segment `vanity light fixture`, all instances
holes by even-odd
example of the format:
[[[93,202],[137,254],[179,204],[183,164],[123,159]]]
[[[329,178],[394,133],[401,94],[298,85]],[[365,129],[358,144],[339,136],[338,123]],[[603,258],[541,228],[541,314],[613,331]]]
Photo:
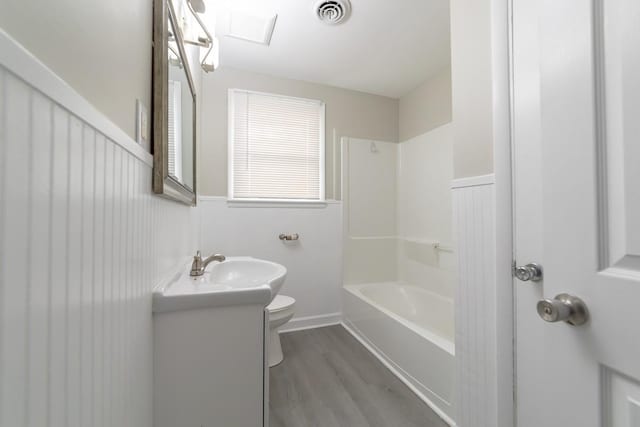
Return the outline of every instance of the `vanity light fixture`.
[[[209,31],[207,27],[204,23],[200,15],[204,15],[206,12],[206,6],[203,0],[186,0],[187,6],[200,27],[201,27],[206,37],[198,37],[197,40],[184,40],[185,43],[202,47],[207,49],[205,53],[201,57],[201,67],[206,72],[212,72],[218,67],[218,57],[219,45],[217,40]]]

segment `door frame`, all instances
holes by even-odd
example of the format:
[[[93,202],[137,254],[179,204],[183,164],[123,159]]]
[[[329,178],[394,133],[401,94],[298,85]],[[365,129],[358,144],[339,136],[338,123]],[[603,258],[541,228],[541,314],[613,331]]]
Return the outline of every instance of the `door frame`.
[[[457,199],[454,195],[454,209],[461,209],[456,215],[458,245],[462,246],[466,240],[473,245],[458,252],[458,284],[456,292],[456,423],[461,427],[514,427],[517,419],[515,342],[516,324],[512,267],[514,258],[513,173],[513,109],[512,0],[484,0],[481,7],[488,8],[486,16],[482,15],[482,29],[489,28],[489,82],[482,81],[477,84],[491,85],[491,130],[488,136],[493,140],[493,174],[491,182],[486,182],[482,191],[471,185],[461,185],[455,181],[474,181],[482,177],[455,178],[452,187],[454,192],[464,192]],[[477,215],[474,209],[485,209],[487,205],[491,208]],[[470,276],[464,278],[461,271]],[[456,116],[452,123],[456,127]],[[462,187],[472,188],[465,191]],[[453,87],[456,83],[454,74]]]
[[[493,152],[495,183],[495,228],[496,238],[495,259],[496,267],[495,286],[496,296],[497,364],[499,368],[497,382],[497,413],[500,427],[516,426],[517,418],[516,335],[515,289],[512,271],[516,256],[515,252],[514,179],[513,169],[514,165],[513,155],[515,142],[513,138],[514,113],[513,108],[513,21],[512,16],[513,0],[491,0],[491,14],[493,116]]]

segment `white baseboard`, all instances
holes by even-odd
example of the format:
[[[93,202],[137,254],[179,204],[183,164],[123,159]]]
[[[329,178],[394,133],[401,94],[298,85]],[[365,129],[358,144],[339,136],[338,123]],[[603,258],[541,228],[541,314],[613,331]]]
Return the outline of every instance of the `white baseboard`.
[[[352,327],[344,321],[340,324],[372,354],[401,381],[419,398],[424,402],[444,421],[451,427],[456,427],[456,423],[430,399],[409,381],[403,373],[386,357],[378,351],[375,347],[371,345],[367,339],[360,334]]]
[[[279,332],[283,333],[316,328],[328,326],[337,325],[342,322],[342,313],[330,313],[328,314],[305,317],[294,318],[280,329]]]

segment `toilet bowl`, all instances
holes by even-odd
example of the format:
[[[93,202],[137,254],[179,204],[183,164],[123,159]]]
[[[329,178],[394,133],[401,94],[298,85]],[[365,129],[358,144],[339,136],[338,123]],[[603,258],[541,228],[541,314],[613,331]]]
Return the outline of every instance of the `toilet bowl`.
[[[295,299],[284,295],[277,295],[267,307],[269,311],[269,317],[270,339],[268,354],[268,358],[269,366],[272,367],[282,362],[283,358],[283,354],[279,336],[278,329],[292,318],[294,314]]]

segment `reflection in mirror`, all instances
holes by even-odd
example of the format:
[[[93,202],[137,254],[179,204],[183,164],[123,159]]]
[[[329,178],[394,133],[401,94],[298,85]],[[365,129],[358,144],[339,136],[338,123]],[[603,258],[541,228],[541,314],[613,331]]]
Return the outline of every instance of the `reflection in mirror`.
[[[168,49],[168,90],[167,94],[168,120],[168,172],[170,176],[193,191],[193,143],[194,139],[193,130],[193,101],[185,68],[180,54],[171,20],[168,21],[169,32]]]

